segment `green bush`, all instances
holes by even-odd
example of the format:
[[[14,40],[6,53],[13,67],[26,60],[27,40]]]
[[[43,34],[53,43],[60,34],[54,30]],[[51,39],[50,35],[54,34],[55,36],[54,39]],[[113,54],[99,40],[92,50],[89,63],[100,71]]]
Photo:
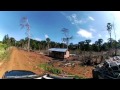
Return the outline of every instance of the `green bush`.
[[[51,65],[47,64],[42,64],[38,65],[41,66],[39,67],[45,70],[54,74],[60,74],[62,71],[59,69],[55,68]]]
[[[5,44],[0,43],[0,60],[2,60],[7,57],[8,51],[6,49],[9,47]]]
[[[54,74],[60,74],[61,72],[62,71],[56,68],[52,67],[51,68],[50,67],[48,71]]]

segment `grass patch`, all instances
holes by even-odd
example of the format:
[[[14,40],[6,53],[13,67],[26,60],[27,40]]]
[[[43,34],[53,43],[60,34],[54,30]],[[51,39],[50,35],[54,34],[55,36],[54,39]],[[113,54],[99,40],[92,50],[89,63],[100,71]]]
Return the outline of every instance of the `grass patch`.
[[[12,50],[6,50],[0,57],[1,60],[9,60],[10,58],[10,57]]]
[[[5,51],[4,53],[0,54],[0,59],[2,60],[7,56],[7,52]]]
[[[7,58],[11,55],[10,54],[9,50],[6,49],[8,49],[8,45],[0,43],[0,60],[9,59]]]
[[[75,75],[74,78],[77,79],[87,79],[81,76]]]
[[[61,70],[56,68],[49,64],[40,64],[39,67],[45,70],[46,71],[47,71],[54,74],[61,74],[63,72]]]

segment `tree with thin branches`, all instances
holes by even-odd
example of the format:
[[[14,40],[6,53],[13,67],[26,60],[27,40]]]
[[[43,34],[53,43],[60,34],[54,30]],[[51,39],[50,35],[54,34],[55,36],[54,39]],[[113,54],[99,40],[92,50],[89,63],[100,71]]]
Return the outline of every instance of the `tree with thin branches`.
[[[27,49],[28,47],[28,53],[30,50],[30,25],[28,21],[27,17],[23,17],[21,20],[20,27],[21,25],[21,29],[25,27],[27,28],[27,34],[26,32],[28,39],[28,44]]]
[[[69,36],[69,30],[65,28],[64,28],[61,30],[65,36],[65,38],[63,38],[63,41],[66,42],[67,48],[68,50],[69,40],[74,38],[72,37],[74,36]],[[64,44],[64,43],[63,42],[63,44]]]
[[[114,23],[113,21],[113,27],[115,38],[115,57],[117,54],[117,46],[116,35]]]
[[[112,48],[111,37],[112,24],[111,23],[107,23],[107,30],[110,36],[110,48]]]

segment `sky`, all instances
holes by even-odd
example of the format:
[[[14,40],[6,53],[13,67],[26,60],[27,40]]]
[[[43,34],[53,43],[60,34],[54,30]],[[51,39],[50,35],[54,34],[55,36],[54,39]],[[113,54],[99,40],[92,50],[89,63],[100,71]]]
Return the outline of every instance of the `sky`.
[[[14,37],[17,40],[23,39],[27,36],[26,31],[27,31],[27,27],[21,28],[20,23],[22,22],[20,22],[23,17],[27,17],[29,25],[30,25],[30,33],[31,38],[39,41],[44,40],[47,38],[49,38],[52,40],[50,41],[60,42],[60,43],[62,42],[62,38],[66,36],[61,32],[62,28],[65,28],[69,30],[69,35],[74,37],[70,41],[70,43],[76,44],[81,41],[83,41],[87,39],[91,39],[92,42],[90,43],[93,43],[100,38],[104,40],[105,43],[109,37],[109,35],[107,29],[107,23],[112,23],[114,26],[114,31],[113,29],[112,32],[112,38],[115,39],[114,32],[115,29],[116,37],[117,40],[120,39],[120,11],[0,11],[0,41],[3,40],[4,35],[8,34],[10,37]]]

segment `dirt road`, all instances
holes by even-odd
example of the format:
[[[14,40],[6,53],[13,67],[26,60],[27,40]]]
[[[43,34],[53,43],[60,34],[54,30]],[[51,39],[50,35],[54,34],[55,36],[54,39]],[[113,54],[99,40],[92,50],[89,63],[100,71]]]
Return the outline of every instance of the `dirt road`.
[[[46,57],[41,55],[36,54],[32,52],[29,52],[29,53],[26,51],[22,50],[18,50],[18,49],[14,47],[10,56],[10,60],[6,60],[3,64],[3,62],[1,62],[0,69],[0,79],[2,77],[5,72],[5,71],[12,70],[27,70],[32,71],[38,74],[42,74],[43,72],[44,71],[39,68],[38,67],[39,64],[42,63],[46,62],[50,59]]]

